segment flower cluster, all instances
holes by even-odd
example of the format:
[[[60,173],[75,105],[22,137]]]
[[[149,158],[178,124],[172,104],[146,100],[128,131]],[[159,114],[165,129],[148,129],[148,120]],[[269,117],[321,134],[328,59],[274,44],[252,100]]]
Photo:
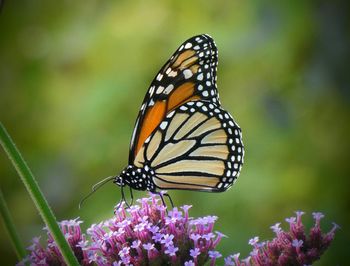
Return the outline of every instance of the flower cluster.
[[[162,203],[159,196],[151,193],[150,197],[137,200],[138,204],[126,209],[122,206],[115,210],[115,214],[113,218],[97,224],[93,224],[87,231],[90,240],[86,241],[86,235],[82,234],[79,225],[82,221],[74,220],[61,222],[60,226],[81,265],[165,265],[202,265],[211,260],[211,265],[215,265],[215,260],[222,255],[215,248],[224,236],[221,232],[214,232],[214,224],[217,219],[214,215],[195,219],[189,216],[188,210],[192,207],[186,204],[180,208],[174,208],[168,212],[166,207]],[[31,253],[23,263],[27,261],[35,265],[64,265],[63,258],[49,233],[46,249],[39,244],[39,238],[34,238],[32,246],[28,249]]]
[[[64,262],[62,255],[47,227],[44,227],[44,229],[47,233],[47,243],[45,247],[40,244],[40,237],[35,237],[32,241],[32,245],[27,248],[31,254],[27,258],[20,262],[19,265],[27,265],[27,261],[32,265],[62,265]],[[80,225],[82,222],[77,219],[71,220],[66,220],[59,223],[60,228],[73,251],[76,257],[81,265],[92,265],[90,262],[88,253],[90,252],[85,248],[88,242],[85,236],[81,231]]]
[[[223,256],[216,249],[217,245],[224,236],[221,232],[214,232],[214,226],[217,216],[208,216],[195,219],[189,216],[189,210],[191,206],[185,205],[180,208],[174,208],[168,212],[157,194],[151,194],[150,197],[138,200],[138,204],[125,209],[123,205],[115,210],[115,217],[98,224],[94,224],[88,229],[86,234],[81,233],[80,222],[78,219],[60,222],[60,227],[78,260],[81,265],[96,265],[100,266],[109,265],[183,265],[188,266],[203,265],[208,262],[212,265],[216,265],[217,260]],[[334,237],[337,228],[336,224],[328,233],[321,233],[320,222],[324,215],[320,213],[314,213],[315,224],[307,235],[301,220],[302,212],[296,212],[296,217],[286,218],[289,225],[289,231],[283,231],[278,223],[271,227],[276,236],[273,240],[259,243],[259,237],[252,238],[248,243],[253,246],[253,250],[246,259],[240,260],[238,253],[224,258],[224,265],[248,266],[253,265],[309,265],[318,259],[329,246]],[[30,255],[18,264],[23,265],[28,262],[32,265],[65,265],[61,254],[51,235],[46,229],[48,236],[46,245],[40,245],[40,238],[34,238],[32,245],[28,248]],[[219,264],[223,264],[222,260]]]
[[[150,198],[145,198],[138,200],[139,205],[134,205],[127,209],[119,208],[115,211],[115,217],[102,223],[90,227],[87,232],[90,236],[91,242],[89,250],[94,250],[94,256],[90,259],[98,265],[131,265],[202,265],[209,259],[215,260],[214,249],[224,235],[218,232],[214,233],[213,228],[217,217],[211,216],[195,219],[189,217],[188,211],[192,206],[184,205],[179,209],[175,207],[168,214],[158,195],[152,194]]]
[[[320,220],[325,216],[319,212],[314,212],[313,216],[315,223],[308,233],[306,232],[303,224],[301,218],[304,213],[305,212],[297,211],[295,217],[286,218],[286,221],[289,225],[289,231],[283,231],[281,227],[280,228],[281,223],[277,223],[271,227],[276,236],[273,240],[259,243],[259,238],[257,237],[250,239],[248,243],[253,247],[253,250],[247,258],[243,260],[239,260],[239,253],[225,258],[225,265],[247,266],[254,265],[264,266],[267,265],[310,265],[321,257],[321,256],[329,246],[334,238],[335,232],[339,226],[333,223],[333,228],[327,233],[322,233],[320,225]]]

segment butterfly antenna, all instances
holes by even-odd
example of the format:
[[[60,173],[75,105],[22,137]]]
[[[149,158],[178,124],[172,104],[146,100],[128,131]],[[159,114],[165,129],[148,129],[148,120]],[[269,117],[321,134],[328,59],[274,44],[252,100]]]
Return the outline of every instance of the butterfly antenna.
[[[83,204],[86,200],[87,199],[95,192],[101,187],[112,180],[115,179],[115,176],[110,176],[100,181],[94,185],[92,187],[92,191],[88,194],[80,201],[79,206],[79,208],[80,210]]]

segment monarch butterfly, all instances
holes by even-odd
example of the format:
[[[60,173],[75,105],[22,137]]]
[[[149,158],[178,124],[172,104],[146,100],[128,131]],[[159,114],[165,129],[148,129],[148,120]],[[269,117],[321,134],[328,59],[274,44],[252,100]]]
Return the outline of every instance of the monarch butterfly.
[[[243,163],[244,151],[241,130],[230,114],[221,107],[216,83],[217,75],[218,52],[214,41],[209,35],[203,34],[192,37],[185,41],[175,52],[160,70],[152,82],[141,106],[135,125],[130,144],[129,159],[129,165],[117,176],[107,178],[93,187],[93,191],[106,182],[111,180],[121,188],[123,202],[124,198],[123,187],[128,185],[132,194],[132,189],[149,191],[155,193],[163,189],[175,189],[214,192],[223,192],[231,186],[239,175]]]

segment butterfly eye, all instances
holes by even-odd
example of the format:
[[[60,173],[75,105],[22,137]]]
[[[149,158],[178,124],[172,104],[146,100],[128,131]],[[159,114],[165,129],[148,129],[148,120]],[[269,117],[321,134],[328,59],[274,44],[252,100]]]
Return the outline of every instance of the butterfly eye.
[[[119,186],[122,187],[120,186],[125,186],[125,181],[124,183],[122,178],[118,176],[118,178],[117,176],[113,182],[114,183]]]

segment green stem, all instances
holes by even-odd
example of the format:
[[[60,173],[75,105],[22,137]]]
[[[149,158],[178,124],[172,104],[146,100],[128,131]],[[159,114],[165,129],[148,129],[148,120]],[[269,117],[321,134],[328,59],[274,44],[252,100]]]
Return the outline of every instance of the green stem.
[[[1,188],[0,191],[0,212],[3,219],[4,225],[7,232],[11,240],[17,256],[19,260],[21,260],[26,256],[26,252],[22,244],[18,234],[15,227],[10,213],[2,193]]]
[[[52,235],[62,254],[65,261],[68,265],[79,265],[79,264],[70,247],[60,229],[57,222],[55,217],[37,183],[31,171],[24,160],[2,123],[0,123],[0,141],[4,149],[20,177],[31,197],[42,218],[49,229]]]

